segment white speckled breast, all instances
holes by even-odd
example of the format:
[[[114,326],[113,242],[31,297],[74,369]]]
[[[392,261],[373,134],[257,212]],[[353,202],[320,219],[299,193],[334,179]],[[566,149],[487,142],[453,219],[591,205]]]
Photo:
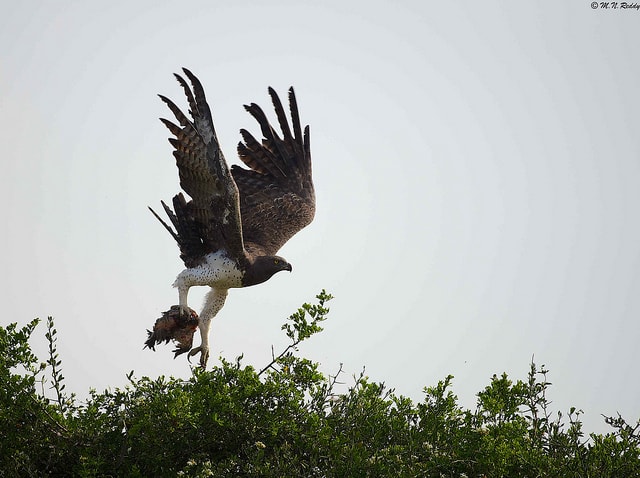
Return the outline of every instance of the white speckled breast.
[[[242,275],[240,271],[233,260],[226,256],[221,250],[217,252],[208,254],[204,263],[194,268],[185,269],[177,277],[173,285],[175,287],[179,287],[184,286],[188,287],[195,286],[207,286],[222,288],[233,288],[242,287]]]

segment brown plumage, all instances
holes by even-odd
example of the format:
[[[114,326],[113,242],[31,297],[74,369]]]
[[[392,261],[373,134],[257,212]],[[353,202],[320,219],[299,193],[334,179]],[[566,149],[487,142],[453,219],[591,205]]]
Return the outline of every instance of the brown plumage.
[[[193,309],[189,309],[188,317],[180,313],[180,309],[178,305],[174,305],[167,311],[163,312],[162,316],[156,320],[152,331],[148,331],[148,338],[145,344],[145,348],[149,348],[155,351],[155,345],[159,344],[163,342],[167,343],[173,340],[177,348],[173,350],[174,354],[174,358],[181,354],[189,351],[192,347],[193,336],[198,326],[198,315]]]
[[[272,88],[268,89],[282,135],[276,132],[259,106],[254,103],[244,107],[258,122],[264,139],[259,142],[245,129],[241,130],[242,141],[237,146],[238,155],[247,168],[236,165],[229,169],[219,145],[210,110],[200,81],[188,69],[182,69],[191,85],[180,75],[175,75],[186,96],[189,108],[190,119],[166,96],[159,96],[175,116],[178,124],[161,119],[175,137],[169,139],[179,172],[180,186],[190,199],[179,193],[172,200],[173,209],[161,202],[172,226],[151,210],[178,243],[186,269],[179,274],[173,285],[179,289],[179,308],[186,316],[188,288],[195,285],[209,285],[212,289],[201,312],[199,325],[203,343],[191,353],[202,352],[200,364],[205,365],[208,354],[208,338],[209,322],[222,307],[229,288],[250,286],[264,282],[279,271],[292,269],[288,261],[274,254],[294,235],[313,220],[315,212],[315,197],[313,185],[308,125],[302,131],[294,89],[290,88],[288,93],[291,127],[279,97]]]

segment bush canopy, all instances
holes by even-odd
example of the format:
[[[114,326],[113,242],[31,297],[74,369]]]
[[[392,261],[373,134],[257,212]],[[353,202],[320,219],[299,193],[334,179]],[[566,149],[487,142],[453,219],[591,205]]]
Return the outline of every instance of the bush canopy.
[[[506,374],[494,375],[485,389],[478,393],[475,411],[462,408],[452,390],[451,374],[433,386],[424,388],[424,397],[418,404],[380,383],[372,383],[363,372],[348,386],[338,387],[342,366],[335,375],[324,375],[315,363],[299,355],[298,344],[323,330],[320,324],[327,318],[330,295],[322,291],[313,305],[305,303],[281,326],[291,343],[261,369],[243,363],[240,356],[234,363],[223,359],[209,371],[194,368],[190,379],[136,377],[130,372],[127,387],[91,393],[82,403],[65,391],[62,364],[56,349],[57,334],[52,317],[47,320],[48,359],[42,363],[33,353],[28,342],[40,320],[35,319],[21,328],[14,323],[0,329],[0,476],[92,476],[159,477],[179,476],[368,477],[625,477],[640,476],[640,424],[628,424],[622,416],[604,418],[612,430],[606,434],[585,434],[580,419],[581,411],[573,407],[565,413],[550,411],[548,370],[532,362],[526,379],[513,381]]]

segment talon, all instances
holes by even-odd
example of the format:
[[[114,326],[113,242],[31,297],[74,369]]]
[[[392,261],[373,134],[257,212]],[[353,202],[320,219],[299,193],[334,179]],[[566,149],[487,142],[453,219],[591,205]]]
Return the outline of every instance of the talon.
[[[199,363],[201,368],[205,369],[208,361],[209,355],[209,348],[203,348],[202,346],[198,346],[189,351],[187,358],[190,364],[191,363],[190,358],[195,355],[199,353],[201,355]]]
[[[200,365],[203,370],[206,369],[206,365],[209,357],[209,350],[207,349],[202,349],[201,352]]]
[[[202,353],[202,349],[201,345],[190,350],[187,356],[187,358],[190,364],[190,358],[198,353]]]

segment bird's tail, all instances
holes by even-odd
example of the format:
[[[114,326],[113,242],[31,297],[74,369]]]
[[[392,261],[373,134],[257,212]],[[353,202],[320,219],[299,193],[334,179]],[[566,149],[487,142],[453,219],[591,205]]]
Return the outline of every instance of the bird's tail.
[[[173,227],[173,228],[165,221],[149,206],[149,209],[176,241],[179,246],[181,253],[181,257],[187,267],[192,267],[191,260],[194,258],[199,258],[205,255],[208,251],[203,236],[202,228],[194,218],[194,214],[190,211],[191,201],[187,202],[182,192],[173,198],[174,211],[161,200],[161,203]]]

